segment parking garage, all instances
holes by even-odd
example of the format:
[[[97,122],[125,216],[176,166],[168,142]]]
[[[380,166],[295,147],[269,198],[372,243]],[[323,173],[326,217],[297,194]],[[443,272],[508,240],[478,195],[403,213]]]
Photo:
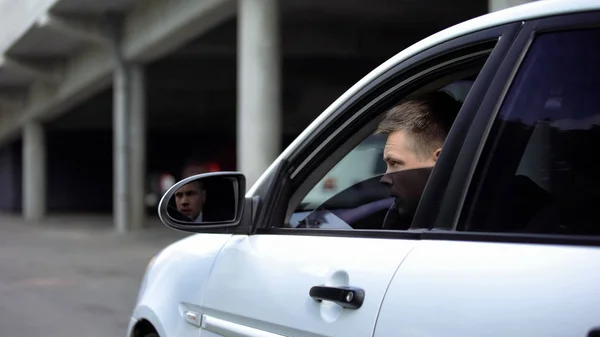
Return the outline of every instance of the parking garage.
[[[341,1],[283,0],[175,0],[145,1],[123,0],[84,1],[72,0],[0,0],[2,20],[0,80],[0,211],[21,212],[27,219],[39,219],[52,212],[113,213],[116,231],[122,232],[144,227],[146,217],[156,214],[155,180],[167,171],[179,180],[183,166],[191,159],[211,164],[218,169],[243,171],[251,184],[288,143],[337,97],[376,66],[411,44],[437,31],[487,12],[518,4],[525,1],[496,0],[489,3],[479,0],[421,2],[406,0]]]

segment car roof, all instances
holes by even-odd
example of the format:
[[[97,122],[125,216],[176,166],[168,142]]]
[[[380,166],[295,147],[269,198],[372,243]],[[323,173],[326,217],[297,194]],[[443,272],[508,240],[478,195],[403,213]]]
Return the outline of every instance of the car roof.
[[[367,84],[401,62],[425,50],[449,40],[478,31],[505,24],[556,15],[596,10],[600,9],[600,1],[596,0],[537,0],[532,2],[479,16],[452,26],[429,36],[401,51],[374,69],[351,87],[338,98],[309,125],[279,156],[263,174],[252,188],[248,191],[247,196],[254,194],[256,188],[281,159],[289,156],[291,152],[307,139],[312,132],[346,101]]]

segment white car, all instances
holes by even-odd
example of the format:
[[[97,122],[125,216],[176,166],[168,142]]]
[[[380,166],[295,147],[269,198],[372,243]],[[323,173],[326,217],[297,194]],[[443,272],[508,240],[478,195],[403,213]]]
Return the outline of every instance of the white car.
[[[198,233],[167,246],[149,262],[127,332],[130,337],[230,336],[457,337],[571,337],[600,336],[600,162],[596,157],[600,143],[600,0],[544,0],[485,15],[441,31],[400,52],[359,81],[320,115],[277,159],[247,193],[243,174],[236,172],[209,173],[188,178],[175,184],[164,196],[159,205],[160,219],[170,228]],[[435,90],[466,81],[472,83],[425,189],[410,229],[401,231],[381,230],[380,215],[385,213],[386,192],[368,170],[362,170],[360,180],[313,209],[302,208],[310,191],[340,162],[372,134],[383,112],[401,98]],[[181,186],[199,180],[207,193],[201,222],[188,222],[175,214],[173,196]],[[376,213],[359,213],[367,205]]]

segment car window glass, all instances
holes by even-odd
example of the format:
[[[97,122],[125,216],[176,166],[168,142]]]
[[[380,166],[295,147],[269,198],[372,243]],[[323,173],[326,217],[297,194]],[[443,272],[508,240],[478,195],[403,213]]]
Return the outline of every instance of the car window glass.
[[[600,214],[597,210],[600,200],[600,164],[595,155],[600,144],[600,29],[583,29],[540,34],[535,39],[523,61],[490,132],[475,174],[458,229],[470,231],[532,233],[578,235],[600,235]]]
[[[408,229],[425,185],[434,164],[423,164],[427,167],[395,167],[395,162],[384,161],[384,149],[388,138],[387,134],[369,136],[342,158],[310,191],[304,198],[289,222],[290,227],[297,228],[341,229]],[[401,114],[421,117],[400,118],[401,123],[408,123],[429,130],[429,123],[446,123],[449,128],[462,103],[441,87],[434,96],[436,101],[426,109],[426,103],[405,107]],[[430,137],[437,137],[437,133],[426,136],[421,134],[407,140],[401,148],[409,152],[417,151],[419,143]],[[432,109],[437,113],[441,112],[447,116],[437,118],[434,122],[414,111]],[[409,100],[418,99],[432,99],[429,94],[412,96]],[[397,207],[398,200],[402,200],[402,209],[390,210],[391,206]],[[422,158],[415,153],[413,158],[403,158],[420,161]],[[403,100],[393,105],[404,102]],[[440,101],[440,93],[443,97]],[[397,140],[390,143],[395,144]]]
[[[311,190],[303,200],[302,203],[307,205],[318,206],[341,191],[359,182],[377,175],[384,173],[386,168],[383,158],[383,150],[386,140],[385,136],[377,135],[379,136],[372,135],[358,145],[330,170]]]

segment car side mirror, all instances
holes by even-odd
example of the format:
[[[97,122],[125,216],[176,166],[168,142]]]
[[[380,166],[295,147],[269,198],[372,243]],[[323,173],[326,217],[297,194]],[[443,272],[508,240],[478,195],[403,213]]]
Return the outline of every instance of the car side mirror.
[[[174,184],[162,197],[158,207],[159,218],[166,226],[181,230],[194,232],[209,229],[233,227],[238,226],[243,216],[246,184],[245,176],[238,172],[213,172],[188,177]]]

